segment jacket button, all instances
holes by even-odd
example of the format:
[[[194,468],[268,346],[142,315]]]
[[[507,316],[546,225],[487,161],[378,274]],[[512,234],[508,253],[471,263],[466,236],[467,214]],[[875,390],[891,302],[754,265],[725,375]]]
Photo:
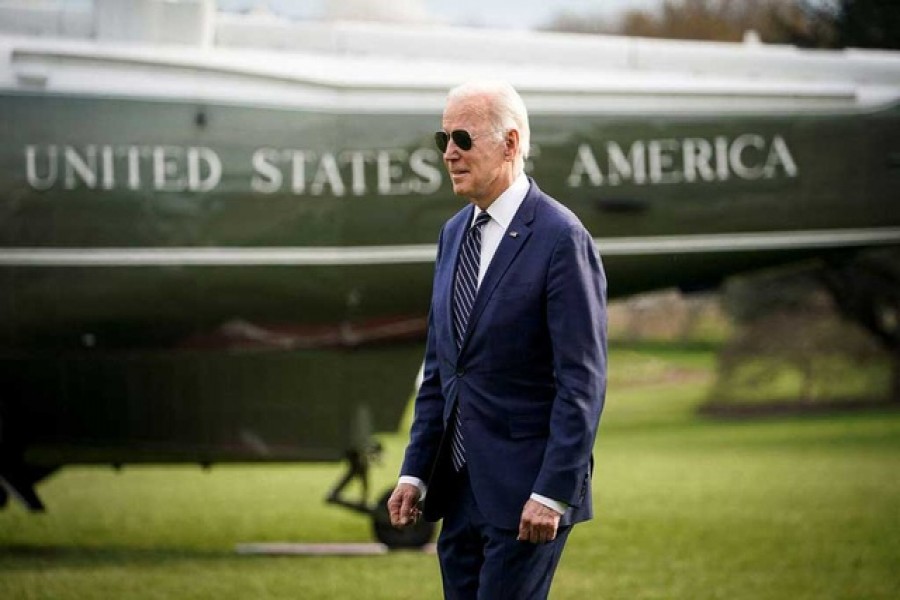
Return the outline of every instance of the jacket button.
[[[458,377],[463,377],[465,374],[465,369],[463,368],[459,368],[458,370],[457,368],[456,375]]]

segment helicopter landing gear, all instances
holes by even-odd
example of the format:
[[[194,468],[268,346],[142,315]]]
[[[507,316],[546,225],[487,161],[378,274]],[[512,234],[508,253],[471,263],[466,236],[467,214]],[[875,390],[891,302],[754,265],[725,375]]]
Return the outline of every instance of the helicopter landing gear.
[[[326,502],[340,506],[371,517],[375,538],[391,549],[404,549],[421,548],[433,538],[435,524],[422,520],[404,529],[397,529],[391,525],[387,505],[392,490],[385,491],[376,503],[372,504],[367,501],[368,493],[368,472],[370,464],[377,461],[383,449],[377,442],[370,442],[364,451],[352,450],[347,453],[348,469],[326,498]],[[355,478],[361,482],[362,491],[360,499],[352,500],[344,497],[343,492]]]

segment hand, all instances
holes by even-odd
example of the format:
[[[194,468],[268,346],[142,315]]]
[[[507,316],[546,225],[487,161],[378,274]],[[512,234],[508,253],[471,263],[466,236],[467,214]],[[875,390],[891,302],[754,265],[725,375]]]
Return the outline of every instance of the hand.
[[[387,505],[391,522],[394,527],[401,528],[416,523],[421,516],[421,512],[417,505],[420,493],[418,488],[414,485],[406,483],[399,483],[389,498]]]
[[[518,541],[527,541],[533,543],[545,543],[555,539],[561,515],[556,511],[530,498],[524,506],[520,522],[518,536]]]

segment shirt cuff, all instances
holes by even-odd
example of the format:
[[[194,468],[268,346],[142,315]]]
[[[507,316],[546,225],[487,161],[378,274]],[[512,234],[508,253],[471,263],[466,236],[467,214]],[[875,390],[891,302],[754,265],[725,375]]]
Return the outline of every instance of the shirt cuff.
[[[403,475],[399,477],[398,485],[404,483],[413,485],[418,488],[420,494],[419,499],[420,501],[424,499],[427,492],[427,487],[425,483],[420,479],[416,477],[412,476],[405,476]]]
[[[536,493],[532,493],[530,498],[547,507],[552,509],[562,515],[566,512],[569,505],[563,502],[551,499]]]

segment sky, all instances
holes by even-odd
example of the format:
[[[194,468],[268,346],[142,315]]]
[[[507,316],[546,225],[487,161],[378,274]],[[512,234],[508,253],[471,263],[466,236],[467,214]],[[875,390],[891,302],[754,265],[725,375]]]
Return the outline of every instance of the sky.
[[[564,11],[594,16],[599,14],[612,19],[629,9],[652,9],[660,6],[664,0],[417,0],[422,3],[429,18],[448,24],[523,29],[532,29],[547,23],[555,16]],[[297,18],[316,18],[324,15],[326,0],[268,0],[268,5],[273,12]],[[229,10],[242,10],[266,3],[259,0],[218,0],[219,8]],[[374,2],[388,2],[391,0],[370,0]]]

